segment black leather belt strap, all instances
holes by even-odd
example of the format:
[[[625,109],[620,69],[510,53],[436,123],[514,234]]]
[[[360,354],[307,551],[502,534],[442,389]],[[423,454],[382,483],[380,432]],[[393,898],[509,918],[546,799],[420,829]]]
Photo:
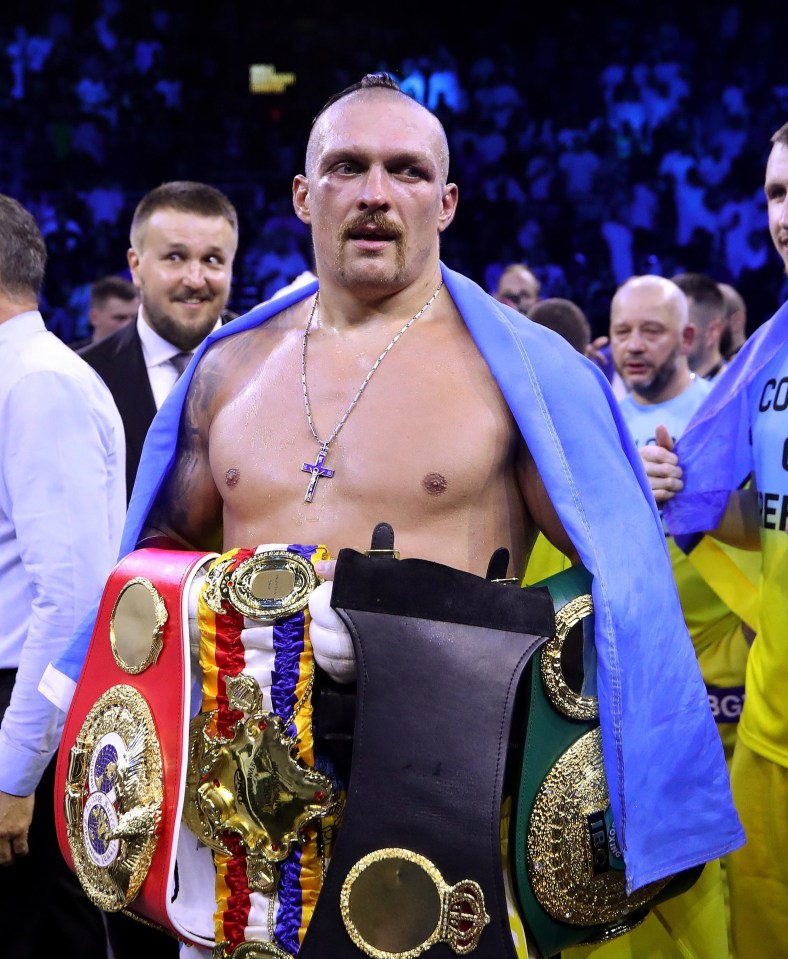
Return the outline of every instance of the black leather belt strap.
[[[514,959],[502,873],[500,819],[505,763],[517,684],[532,652],[555,631],[553,607],[548,591],[495,584],[477,576],[426,561],[374,558],[346,549],[338,555],[332,603],[351,631],[357,663],[357,695],[352,760],[346,810],[321,894],[299,955],[303,959],[357,959],[362,953],[347,933],[340,911],[341,886],[355,864],[369,853],[388,847],[405,848],[430,861],[450,886],[468,879],[480,885],[490,919],[472,953],[475,959]],[[430,946],[428,956],[455,956],[445,941]]]

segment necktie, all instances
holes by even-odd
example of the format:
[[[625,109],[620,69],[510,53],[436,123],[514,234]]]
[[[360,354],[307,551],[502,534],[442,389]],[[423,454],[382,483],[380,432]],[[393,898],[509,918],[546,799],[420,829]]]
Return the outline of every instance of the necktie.
[[[179,378],[192,358],[192,352],[178,352],[171,357],[169,361],[176,370]]]

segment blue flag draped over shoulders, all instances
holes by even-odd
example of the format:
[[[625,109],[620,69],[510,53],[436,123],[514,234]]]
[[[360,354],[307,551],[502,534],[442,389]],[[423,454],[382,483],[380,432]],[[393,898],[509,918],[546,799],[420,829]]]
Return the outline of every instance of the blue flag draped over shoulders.
[[[745,837],[731,801],[724,756],[693,649],[683,621],[661,525],[642,464],[603,373],[558,336],[496,301],[472,281],[442,266],[445,285],[502,391],[539,471],[552,502],[593,581],[597,683],[606,770],[615,825],[624,854],[629,890],[723,855],[742,844]],[[194,368],[213,341],[256,326],[317,290],[316,281],[264,304],[210,335],[159,411],[148,434],[128,514],[121,555],[134,549],[153,501],[173,461],[182,406]],[[72,673],[81,653],[73,649],[60,668]]]
[[[722,518],[731,492],[740,488],[752,471],[753,467],[747,394],[748,387],[764,368],[788,342],[788,302],[747,340],[696,412],[677,444],[676,451],[683,470],[684,490],[664,505],[664,512],[669,528],[679,544],[687,540],[682,538],[714,529]]]

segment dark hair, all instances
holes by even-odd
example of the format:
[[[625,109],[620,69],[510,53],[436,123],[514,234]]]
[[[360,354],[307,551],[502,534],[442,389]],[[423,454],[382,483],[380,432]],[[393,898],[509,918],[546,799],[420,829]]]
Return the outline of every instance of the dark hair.
[[[746,305],[742,296],[731,284],[720,283],[719,288],[723,295],[725,306],[726,318],[730,318],[735,312],[741,311],[746,313]]]
[[[221,216],[228,221],[236,235],[238,234],[238,217],[235,207],[226,195],[211,185],[194,181],[171,181],[164,183],[147,193],[137,205],[132,221],[130,233],[132,246],[136,246],[135,237],[139,240],[139,232],[156,210],[167,209],[208,217]]]
[[[673,276],[672,280],[685,294],[688,298],[711,309],[716,313],[725,314],[725,298],[716,281],[706,274],[687,272]]]
[[[32,297],[38,302],[44,280],[47,258],[46,246],[40,230],[33,216],[16,200],[0,193],[0,288],[12,301]]]
[[[778,144],[788,147],[788,122],[786,122],[773,134],[770,140],[771,144]]]
[[[383,72],[365,74],[361,79],[329,97],[312,120],[312,127],[318,119],[328,108],[341,99],[361,89],[383,88],[398,92],[403,96],[407,96],[396,81],[390,74]]]
[[[109,298],[114,297],[129,302],[137,298],[138,292],[136,288],[129,280],[117,275],[110,275],[92,282],[90,289],[90,304],[91,308],[103,306]]]
[[[555,297],[542,300],[535,304],[528,312],[528,318],[534,322],[551,329],[562,336],[566,340],[580,353],[584,353],[591,340],[591,328],[589,322],[581,308],[572,301],[562,298]]]

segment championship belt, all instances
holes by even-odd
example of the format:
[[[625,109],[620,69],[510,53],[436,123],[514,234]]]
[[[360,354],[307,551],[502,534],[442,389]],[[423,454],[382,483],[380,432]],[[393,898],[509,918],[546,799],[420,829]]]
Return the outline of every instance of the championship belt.
[[[627,897],[623,856],[616,842],[605,775],[592,660],[584,664],[583,648],[593,649],[593,609],[590,574],[582,567],[571,568],[529,589],[503,585],[426,561],[372,558],[345,549],[339,553],[331,603],[350,631],[357,663],[356,714],[347,805],[321,897],[301,950],[300,959],[360,959],[413,959],[421,955],[472,955],[481,959],[512,959],[514,928],[507,919],[507,891],[511,883],[532,953],[547,958],[576,943],[605,941],[635,928],[655,905],[688,889],[702,872],[702,866],[654,882]],[[510,790],[514,808],[505,861],[500,846],[502,810]],[[591,677],[591,690],[583,690],[584,665]]]
[[[357,664],[355,727],[346,807],[324,886],[299,956],[303,959],[357,959],[361,954],[388,959],[410,959],[427,951],[433,956],[472,955],[481,959],[513,959],[515,954],[508,915],[500,833],[505,769],[518,682],[534,650],[554,632],[553,606],[547,590],[505,586],[465,572],[418,559],[400,560],[342,550],[338,558],[331,603],[351,633]]]
[[[113,571],[104,592],[88,654],[65,725],[55,785],[65,813],[58,823],[59,845],[93,902],[107,911],[121,910],[170,932],[185,941],[213,949],[215,957],[294,956],[321,886],[327,845],[315,823],[337,806],[340,791],[329,770],[316,770],[311,733],[311,697],[314,665],[308,635],[307,598],[317,582],[311,559],[328,558],[323,547],[273,546],[218,555],[144,548],[126,556]],[[190,644],[189,597],[199,592],[196,623]]]
[[[308,599],[317,582],[312,560],[329,558],[324,547],[289,545],[230,551],[212,564],[199,603],[202,704],[192,726],[184,820],[198,839],[212,850],[215,879],[213,921],[214,957],[287,957],[296,955],[320,892],[336,816],[341,810],[341,789],[329,764],[314,755],[312,697],[315,665],[308,633]]]
[[[106,911],[127,910],[175,933],[168,916],[169,890],[174,883],[175,855],[184,790],[188,738],[189,666],[188,610],[184,600],[194,577],[215,554],[143,548],[126,556],[114,569],[105,588],[85,663],[65,722],[56,771],[56,812],[61,806],[64,816],[56,818],[60,849],[94,903]]]
[[[522,750],[510,851],[517,894],[527,928],[542,956],[550,957],[577,943],[601,942],[627,932],[641,923],[653,906],[688,889],[699,877],[703,866],[648,884],[627,896],[623,856],[616,840],[604,767],[597,699],[583,690],[584,663],[582,650],[593,646],[593,609],[590,574],[582,567],[572,567],[538,584],[549,589],[555,608],[555,637],[542,646],[530,661],[524,683],[525,710],[523,715]],[[594,663],[588,663],[587,671],[594,675]]]

